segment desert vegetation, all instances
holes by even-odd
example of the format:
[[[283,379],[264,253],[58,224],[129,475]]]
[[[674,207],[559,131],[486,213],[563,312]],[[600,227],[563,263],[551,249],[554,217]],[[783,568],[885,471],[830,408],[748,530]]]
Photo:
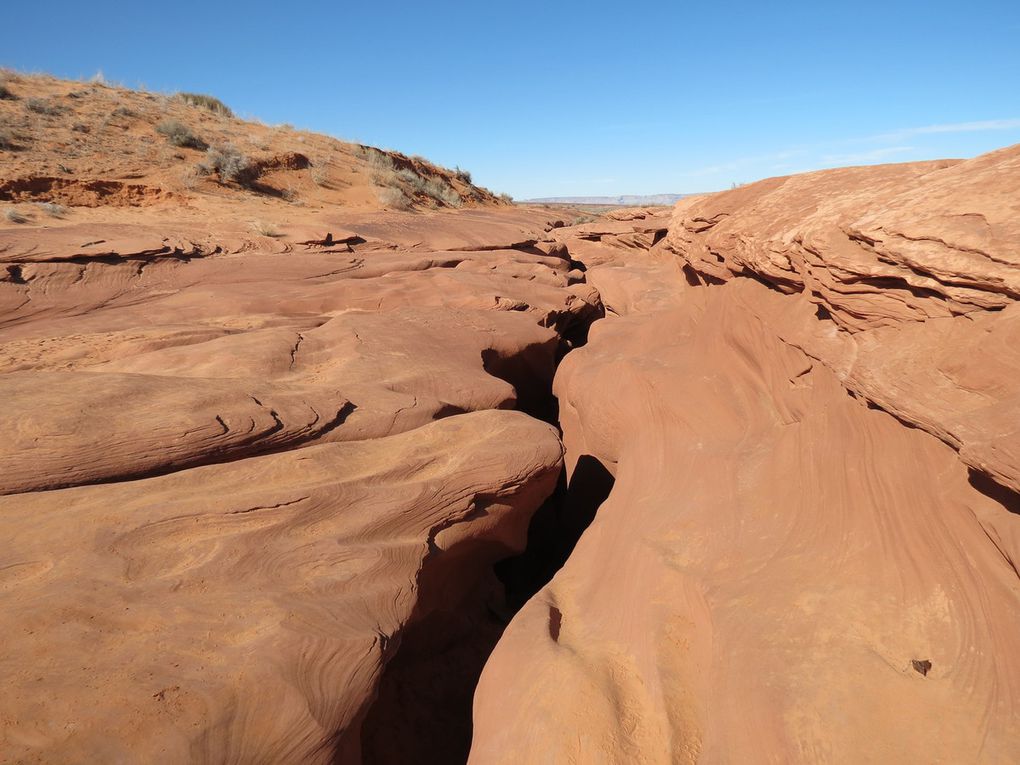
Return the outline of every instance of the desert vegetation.
[[[222,182],[233,182],[242,185],[248,185],[254,180],[252,163],[250,159],[232,144],[227,143],[214,146],[208,148],[205,158],[198,165],[199,171],[205,174],[216,173]]]
[[[17,143],[16,136],[13,130],[2,126],[0,126],[0,150],[9,151],[17,149]]]
[[[416,210],[499,204],[496,195],[474,184],[471,173],[459,167],[445,168],[425,158],[344,141],[288,126],[272,126],[238,119],[219,97],[197,93],[161,94],[90,81],[63,81],[44,75],[0,72],[0,152],[13,163],[7,170],[6,178],[29,178],[35,175],[97,179],[130,177],[166,191],[209,192],[214,181],[234,193],[251,192],[293,204],[350,204],[370,207],[381,204],[391,209]]]
[[[186,104],[202,108],[214,113],[227,117],[233,117],[233,111],[224,103],[219,99],[209,95],[184,92],[176,94],[177,99]]]
[[[42,202],[37,204],[41,211],[50,217],[61,219],[65,217],[68,211],[66,207],[54,202]]]
[[[208,144],[192,132],[190,128],[185,125],[181,122],[176,120],[165,120],[157,126],[156,131],[167,138],[168,142],[175,146],[186,148],[192,148],[200,150],[207,150]]]
[[[377,189],[377,197],[382,204],[389,208],[400,210],[407,210],[411,209],[411,201],[403,190],[398,187],[388,186]]]
[[[251,223],[250,227],[253,232],[261,236],[275,238],[280,236],[280,232],[275,225],[266,221],[256,220]]]
[[[57,116],[61,114],[65,111],[63,107],[40,98],[30,98],[24,103],[27,109],[35,113],[48,116]]]
[[[380,188],[400,192],[386,194],[384,203],[402,210],[410,206],[415,199],[432,206],[459,207],[463,205],[463,198],[437,168],[432,167],[418,158],[410,158],[398,165],[393,156],[377,150],[368,150],[367,159],[373,183]],[[423,174],[418,168],[434,170],[429,174]],[[379,196],[383,201],[384,195]]]

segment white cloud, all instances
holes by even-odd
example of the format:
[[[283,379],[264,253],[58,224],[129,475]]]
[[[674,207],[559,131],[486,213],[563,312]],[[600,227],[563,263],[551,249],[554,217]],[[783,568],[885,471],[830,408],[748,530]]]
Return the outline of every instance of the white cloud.
[[[1020,118],[976,121],[923,126],[903,129],[873,136],[864,140],[875,141],[898,140],[906,137],[933,134],[978,132],[1020,129]]]
[[[821,157],[821,163],[825,165],[844,166],[870,163],[883,160],[895,155],[909,153],[915,151],[915,147],[907,146],[894,146],[875,149],[868,151],[846,154],[829,154]]]

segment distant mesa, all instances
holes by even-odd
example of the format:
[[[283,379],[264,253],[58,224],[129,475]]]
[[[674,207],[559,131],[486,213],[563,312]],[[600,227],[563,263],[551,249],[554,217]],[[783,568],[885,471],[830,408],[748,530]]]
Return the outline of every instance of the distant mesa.
[[[672,205],[681,199],[696,194],[680,194],[670,193],[666,194],[640,195],[556,197],[535,198],[521,201],[527,203],[570,204],[621,206],[661,206]]]

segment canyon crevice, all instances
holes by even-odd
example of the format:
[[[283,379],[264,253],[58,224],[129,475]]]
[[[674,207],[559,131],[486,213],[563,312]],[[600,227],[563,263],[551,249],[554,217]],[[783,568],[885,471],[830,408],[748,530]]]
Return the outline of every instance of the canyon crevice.
[[[556,377],[568,474],[592,456],[615,475],[615,487],[565,565],[511,622],[482,674],[475,700],[474,762],[899,762],[903,761],[1012,762],[1020,756],[1018,639],[1020,526],[1016,490],[1018,348],[1012,283],[1018,273],[1020,152],[1014,148],[966,162],[828,171],[768,181],[678,204],[662,243],[588,268],[587,279],[600,292],[609,317],[593,326],[589,344],[566,358]]]

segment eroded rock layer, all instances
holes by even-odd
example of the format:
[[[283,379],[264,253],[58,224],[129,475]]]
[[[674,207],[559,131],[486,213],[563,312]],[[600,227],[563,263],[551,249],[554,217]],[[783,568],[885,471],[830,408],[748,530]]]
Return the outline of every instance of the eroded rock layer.
[[[296,225],[278,238],[257,237],[214,223],[202,230],[154,218],[143,225],[92,223],[0,230],[0,430],[0,527],[6,540],[0,555],[0,677],[0,760],[14,762],[358,762],[362,756],[362,733],[385,672],[408,632],[456,622],[460,631],[442,633],[455,645],[484,617],[503,602],[492,564],[523,549],[530,518],[558,483],[563,449],[549,418],[549,392],[556,363],[602,311],[596,292],[575,275],[562,247],[548,238],[549,212],[466,211],[456,214],[351,216],[330,230]],[[419,698],[446,703],[442,694],[426,687]],[[464,749],[471,733],[465,705]],[[501,627],[490,615],[483,629]]]
[[[472,762],[1014,762],[1020,759],[1020,529],[1018,419],[1020,348],[1016,341],[1020,238],[1020,147],[972,160],[839,170],[771,180],[676,205],[667,236],[647,252],[584,236],[593,253],[587,281],[600,291],[608,317],[592,327],[588,344],[565,359],[554,381],[572,485],[595,463],[616,477],[612,491],[561,571],[513,619],[482,674],[476,696]]]

